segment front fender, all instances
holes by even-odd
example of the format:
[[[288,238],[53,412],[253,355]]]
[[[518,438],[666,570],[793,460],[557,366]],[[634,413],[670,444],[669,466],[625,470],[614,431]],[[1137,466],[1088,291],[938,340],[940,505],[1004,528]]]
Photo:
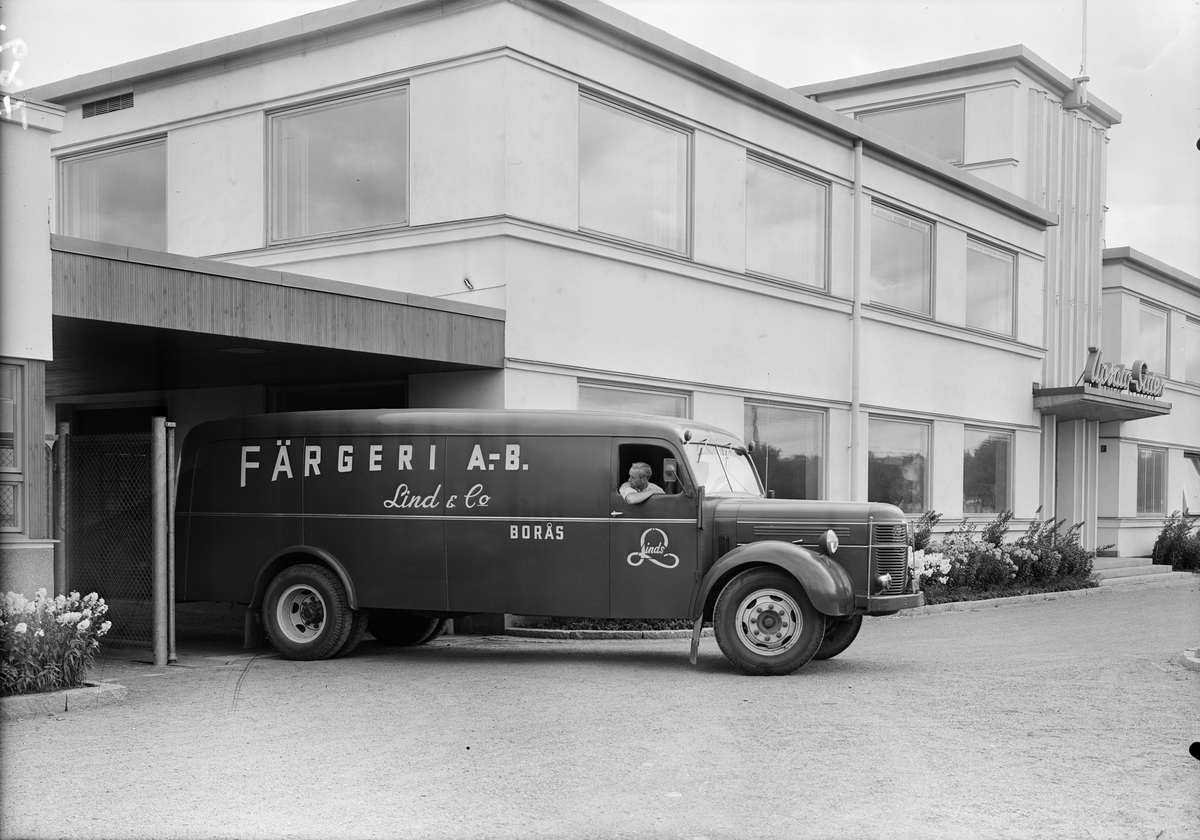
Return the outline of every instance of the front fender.
[[[694,596],[690,615],[694,619],[703,617],[709,598],[714,594],[715,588],[741,569],[756,566],[775,566],[797,579],[818,612],[830,616],[849,616],[855,613],[855,601],[852,581],[844,569],[836,562],[821,554],[790,543],[766,540],[739,546],[721,557],[706,574]]]
[[[342,564],[329,553],[321,549],[309,546],[294,546],[279,551],[268,560],[260,569],[256,579],[250,605],[253,610],[261,608],[266,589],[272,579],[284,568],[293,564],[290,558],[299,555],[308,555],[331,569],[339,578],[345,588],[349,605],[353,609],[358,609],[357,595],[352,579]]]

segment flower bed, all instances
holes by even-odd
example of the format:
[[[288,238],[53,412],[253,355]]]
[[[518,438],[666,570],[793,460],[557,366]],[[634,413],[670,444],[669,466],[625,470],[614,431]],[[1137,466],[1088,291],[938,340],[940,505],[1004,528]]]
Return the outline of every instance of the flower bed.
[[[927,603],[932,604],[1087,588],[1097,585],[1092,579],[1092,564],[1097,552],[1084,549],[1078,540],[1082,522],[1062,532],[1063,521],[1034,519],[1022,536],[1011,542],[1004,542],[1013,513],[1005,510],[981,530],[966,520],[939,540],[929,539],[924,547],[914,551],[914,574],[919,576]],[[931,520],[936,523],[938,517],[934,513]]]
[[[0,696],[18,695],[81,687],[99,646],[99,639],[111,628],[111,622],[104,619],[109,607],[95,592],[81,598],[77,591],[67,596],[48,597],[45,589],[39,589],[32,600],[11,591],[5,595],[0,611]]]

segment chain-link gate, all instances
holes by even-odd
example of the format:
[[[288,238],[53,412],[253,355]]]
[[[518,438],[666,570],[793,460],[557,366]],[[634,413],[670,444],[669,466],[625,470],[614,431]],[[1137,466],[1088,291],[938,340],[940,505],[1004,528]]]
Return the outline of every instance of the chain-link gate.
[[[106,642],[149,647],[154,646],[153,569],[152,434],[118,434],[68,437],[67,524],[66,572],[68,589],[84,593],[97,592],[107,601],[112,626]]]

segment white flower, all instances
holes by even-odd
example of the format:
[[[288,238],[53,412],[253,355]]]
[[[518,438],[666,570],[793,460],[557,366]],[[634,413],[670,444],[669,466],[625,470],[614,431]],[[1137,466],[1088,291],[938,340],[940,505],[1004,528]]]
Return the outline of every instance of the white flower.
[[[35,633],[35,637],[44,637],[45,634],[43,629],[39,628]]]
[[[21,622],[14,627],[14,631],[19,634],[24,634],[27,630],[27,626],[25,622]]]
[[[87,630],[91,625],[90,619],[86,618],[79,622],[76,628],[78,632],[83,632]]]
[[[99,629],[96,636],[105,635],[111,627],[111,621],[106,621],[101,624]]]

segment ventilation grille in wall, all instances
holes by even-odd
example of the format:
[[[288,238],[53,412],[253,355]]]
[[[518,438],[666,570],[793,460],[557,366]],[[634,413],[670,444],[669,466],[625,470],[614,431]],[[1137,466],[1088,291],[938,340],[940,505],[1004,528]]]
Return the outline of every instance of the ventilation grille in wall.
[[[102,114],[133,107],[133,92],[83,104],[83,117],[87,118]]]

